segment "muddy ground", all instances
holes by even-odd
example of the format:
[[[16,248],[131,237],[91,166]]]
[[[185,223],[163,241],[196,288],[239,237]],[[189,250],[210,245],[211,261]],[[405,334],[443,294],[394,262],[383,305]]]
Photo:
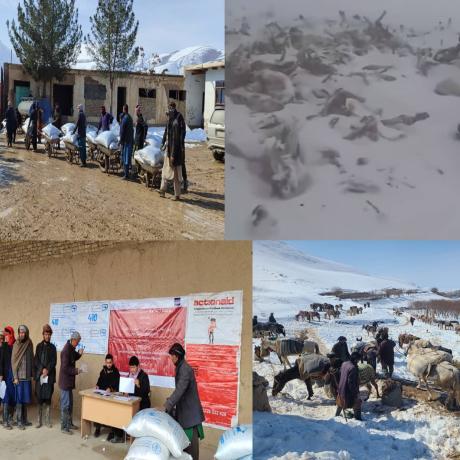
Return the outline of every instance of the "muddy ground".
[[[123,460],[129,450],[129,443],[123,444],[114,444],[106,442],[107,428],[103,429],[100,437],[96,439],[92,435],[86,439],[81,437],[78,430],[71,436],[60,433],[59,414],[56,409],[53,414],[54,427],[43,427],[39,429],[35,429],[36,411],[34,405],[29,409],[30,421],[34,422],[34,426],[28,427],[24,432],[15,428],[9,431],[0,426],[0,441],[1,451],[0,458],[11,460],[82,460]],[[209,460],[213,459],[213,452],[201,444],[200,449],[200,460]]]
[[[62,151],[57,157],[50,158],[45,154],[43,145],[39,144],[38,153],[26,150],[22,136],[18,136],[18,142],[13,149],[7,149],[5,136],[0,136],[0,240],[45,239],[70,239],[111,240],[134,239],[138,240],[153,239],[224,239],[224,164],[215,161],[204,143],[196,147],[186,149],[187,172],[189,177],[190,189],[181,202],[174,202],[170,193],[165,200],[161,198],[155,189],[147,188],[137,180],[122,181],[120,176],[104,174],[96,163],[89,161],[89,168],[81,168],[66,161]]]

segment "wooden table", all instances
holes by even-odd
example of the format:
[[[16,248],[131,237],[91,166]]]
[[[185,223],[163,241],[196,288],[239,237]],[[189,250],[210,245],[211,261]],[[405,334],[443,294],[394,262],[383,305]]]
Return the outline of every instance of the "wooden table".
[[[78,392],[82,397],[81,420],[81,436],[91,435],[91,423],[93,422],[108,426],[122,429],[128,425],[132,418],[139,410],[141,398],[135,397],[129,400],[118,400],[114,398],[121,394],[113,394],[106,396],[94,393],[94,389],[89,389]]]

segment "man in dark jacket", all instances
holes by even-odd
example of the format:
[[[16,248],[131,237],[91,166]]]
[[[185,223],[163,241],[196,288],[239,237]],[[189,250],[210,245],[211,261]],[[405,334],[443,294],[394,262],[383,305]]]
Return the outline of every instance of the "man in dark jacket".
[[[185,144],[186,126],[185,121],[181,113],[177,111],[175,102],[171,102],[169,106],[168,117],[168,122],[164,134],[162,142],[162,150],[166,150],[167,156],[167,160],[174,173],[174,199],[179,201],[181,192],[180,183],[181,177],[184,181],[184,191],[187,191],[187,182],[185,166]],[[165,193],[167,186],[167,180],[163,176],[160,191],[160,196],[165,198]]]
[[[381,366],[386,378],[391,378],[393,373],[394,365],[394,350],[396,343],[388,338],[388,333],[382,333],[382,341],[379,346],[378,354],[380,358]]]
[[[140,150],[144,148],[144,145],[147,134],[148,126],[144,119],[141,109],[141,105],[136,105],[136,114],[137,118],[136,123],[135,134],[136,150]]]
[[[270,313],[268,321],[270,323],[277,323],[276,319],[275,318],[273,313]]]
[[[353,408],[355,419],[362,420],[361,415],[361,401],[359,397],[359,376],[358,369],[359,353],[353,352],[349,359],[341,365],[340,378],[338,389],[336,416],[339,416],[342,410],[349,408]]]
[[[61,129],[62,125],[62,116],[60,107],[58,103],[56,103],[54,108],[53,115],[53,124],[56,128]]]
[[[148,376],[140,367],[140,363],[138,358],[136,356],[132,356],[129,361],[129,378],[133,378],[135,382],[135,391],[133,395],[141,398],[140,409],[150,408],[151,404],[150,399],[150,384]]]
[[[336,344],[333,346],[331,351],[340,359],[344,362],[349,360],[350,359],[350,355],[347,344],[347,340],[345,336],[341,336],[336,340],[338,340]]]
[[[37,103],[33,101],[29,114],[29,118],[28,135],[30,136],[32,145],[33,147],[33,151],[36,152],[37,150],[37,145],[38,123],[38,114]]]
[[[43,341],[37,345],[35,354],[34,363],[35,392],[39,406],[38,411],[38,418],[37,429],[42,426],[43,413],[45,420],[45,425],[51,428],[50,411],[52,396],[54,392],[54,386],[56,379],[56,375],[57,353],[55,345],[51,343],[52,329],[47,323],[42,329]]]
[[[16,142],[16,139],[17,129],[21,127],[22,125],[22,118],[21,114],[18,109],[18,108],[15,109],[16,117],[16,124],[17,128],[13,135],[13,142]]]
[[[106,110],[105,106],[101,106],[101,113],[97,131],[98,135],[100,131],[102,132],[109,131],[110,129],[110,125],[113,121],[113,116],[110,114],[106,112]]]
[[[120,129],[120,142],[124,172],[123,179],[128,181],[129,177],[129,173],[131,165],[131,160],[133,149],[134,137],[134,133],[133,120],[128,111],[128,106],[126,103],[123,107],[123,116],[121,120]]]
[[[72,134],[76,134],[74,133],[77,132],[78,144],[80,156],[81,163],[80,167],[86,167],[86,118],[85,114],[83,110],[83,106],[80,104],[78,107],[79,113],[77,122]]]
[[[258,318],[257,315],[254,315],[253,318],[252,323],[254,327],[258,322]]]
[[[80,359],[83,353],[83,347],[77,353],[76,348],[81,340],[80,334],[75,330],[61,351],[61,363],[59,375],[60,400],[61,412],[61,432],[65,434],[73,434],[71,429],[77,429],[78,427],[74,425],[72,420],[73,404],[73,390],[75,387],[75,377],[83,371],[75,366],[76,361]]]
[[[105,358],[105,364],[102,369],[99,376],[96,386],[96,388],[109,392],[116,392],[119,390],[120,374],[117,368],[113,362],[113,357],[111,354],[107,354]],[[122,429],[112,428],[107,438],[107,441],[110,441],[116,437],[122,441],[123,433]],[[95,422],[95,437],[99,437],[101,429],[101,425]]]
[[[185,351],[183,347],[180,343],[176,343],[170,348],[169,353],[171,359],[176,368],[175,381],[175,390],[167,399],[165,403],[166,412],[174,417],[182,427],[187,435],[191,443],[185,451],[191,455],[194,460],[199,460],[199,439],[204,439],[204,433],[202,423],[205,419],[203,410],[199,396],[194,371],[185,360]]]
[[[8,107],[5,115],[6,121],[7,139],[7,143],[8,147],[12,147],[13,143],[14,134],[17,128],[17,121],[16,114],[11,102],[8,102]]]

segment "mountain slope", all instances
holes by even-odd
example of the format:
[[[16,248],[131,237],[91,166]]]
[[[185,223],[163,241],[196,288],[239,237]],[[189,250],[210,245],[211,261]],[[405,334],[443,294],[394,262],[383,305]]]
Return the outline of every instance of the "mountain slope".
[[[335,301],[319,295],[323,291],[338,287],[347,290],[360,290],[365,291],[389,288],[414,289],[415,285],[411,283],[374,276],[367,274],[341,264],[307,255],[283,242],[272,241],[260,242],[254,242],[253,273],[254,282],[253,299],[254,314],[264,316],[270,312],[275,312],[284,317],[295,314],[300,309],[305,309],[311,302],[318,302]]]

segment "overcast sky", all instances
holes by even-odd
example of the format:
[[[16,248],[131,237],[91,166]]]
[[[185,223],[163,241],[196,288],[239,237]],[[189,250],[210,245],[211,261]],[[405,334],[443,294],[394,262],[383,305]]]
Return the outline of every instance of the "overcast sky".
[[[220,49],[224,49],[224,0],[134,0],[134,9],[136,16],[139,21],[138,44],[143,45],[146,50],[152,52],[169,52],[195,45],[208,45]],[[0,39],[7,47],[11,47],[6,26],[6,19],[17,18],[17,2],[9,0],[0,0]],[[76,4],[79,10],[79,18],[85,35],[90,31],[89,17],[94,14],[97,0],[76,0]]]
[[[436,287],[447,290],[460,289],[460,241],[352,241],[287,241],[288,244],[297,248],[310,255],[342,263],[370,274],[415,283],[419,286],[429,288]]]
[[[439,22],[439,20],[446,21],[452,16],[454,26],[460,28],[460,1],[456,0],[385,0],[381,1],[371,0],[274,0],[254,1],[250,2],[246,0],[227,0],[227,13],[235,17],[246,15],[253,18],[262,18],[265,13],[271,10],[276,12],[272,19],[287,19],[296,18],[301,14],[306,17],[312,16],[319,17],[338,18],[338,10],[344,10],[349,16],[355,14],[365,15],[374,20],[381,14],[383,10],[387,10],[386,20],[393,24],[403,24],[414,27],[431,27]]]

